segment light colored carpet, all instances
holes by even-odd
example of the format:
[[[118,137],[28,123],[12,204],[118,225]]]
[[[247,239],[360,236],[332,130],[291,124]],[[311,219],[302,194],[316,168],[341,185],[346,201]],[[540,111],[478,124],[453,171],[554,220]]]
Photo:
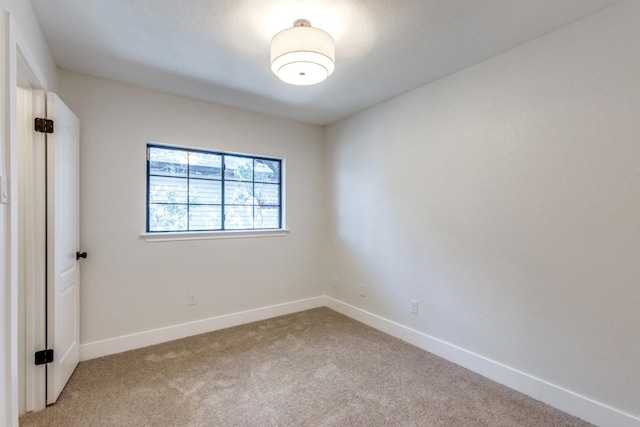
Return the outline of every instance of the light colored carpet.
[[[325,308],[321,308],[179,340],[81,363],[57,403],[43,411],[21,417],[20,426],[377,426],[585,426],[589,424],[482,377],[465,369]]]

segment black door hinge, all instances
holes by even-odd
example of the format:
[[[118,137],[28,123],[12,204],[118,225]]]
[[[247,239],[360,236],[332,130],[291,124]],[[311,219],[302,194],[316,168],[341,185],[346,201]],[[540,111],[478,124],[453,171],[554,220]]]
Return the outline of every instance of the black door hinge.
[[[45,133],[53,133],[54,131],[54,124],[53,120],[50,120],[42,118],[35,118],[34,122],[35,126],[34,125],[35,131]]]
[[[54,361],[54,353],[53,349],[47,349],[45,350],[39,351],[35,353],[35,365],[41,365],[51,363]]]

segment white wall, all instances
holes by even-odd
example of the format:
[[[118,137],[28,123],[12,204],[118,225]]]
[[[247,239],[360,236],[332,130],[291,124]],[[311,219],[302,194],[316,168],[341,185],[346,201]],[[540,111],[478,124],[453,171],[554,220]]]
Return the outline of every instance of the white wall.
[[[60,71],[60,95],[81,121],[81,248],[89,254],[81,269],[81,342],[85,344],[217,316],[319,296],[323,294],[322,271],[323,212],[322,187],[322,129],[317,126],[307,125],[116,83],[66,71]],[[290,235],[278,237],[161,242],[147,243],[140,235],[145,230],[146,142],[154,142],[286,158],[286,215]],[[186,295],[191,292],[197,293],[197,305],[188,307]]]
[[[3,0],[6,9],[10,14],[12,20],[15,40],[14,41],[18,46],[29,63],[33,68],[43,88],[50,91],[56,91],[58,83],[57,72],[58,70],[31,5],[30,1],[20,0]]]
[[[640,315],[640,47],[640,2],[631,0],[465,70],[353,116],[326,129],[329,224],[326,281],[327,295],[349,304],[616,409],[640,417]],[[411,298],[419,300],[420,314],[409,313]]]

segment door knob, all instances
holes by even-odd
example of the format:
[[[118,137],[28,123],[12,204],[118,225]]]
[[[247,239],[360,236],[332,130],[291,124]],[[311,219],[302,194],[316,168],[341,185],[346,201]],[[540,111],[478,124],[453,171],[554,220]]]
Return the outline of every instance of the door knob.
[[[78,259],[82,258],[86,259],[87,257],[87,252],[76,252],[76,260],[80,260]]]

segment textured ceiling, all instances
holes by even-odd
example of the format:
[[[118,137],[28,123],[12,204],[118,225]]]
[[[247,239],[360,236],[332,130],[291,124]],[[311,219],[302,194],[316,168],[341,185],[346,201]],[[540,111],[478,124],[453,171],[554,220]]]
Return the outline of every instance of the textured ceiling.
[[[31,0],[32,4],[56,62],[60,68],[243,109],[318,124],[327,124],[491,57],[617,3],[622,0],[267,0]],[[325,83],[299,88],[282,83],[271,73],[269,65],[269,41],[275,33],[290,26],[298,18],[309,19],[313,25],[330,33],[336,41],[336,70]]]

